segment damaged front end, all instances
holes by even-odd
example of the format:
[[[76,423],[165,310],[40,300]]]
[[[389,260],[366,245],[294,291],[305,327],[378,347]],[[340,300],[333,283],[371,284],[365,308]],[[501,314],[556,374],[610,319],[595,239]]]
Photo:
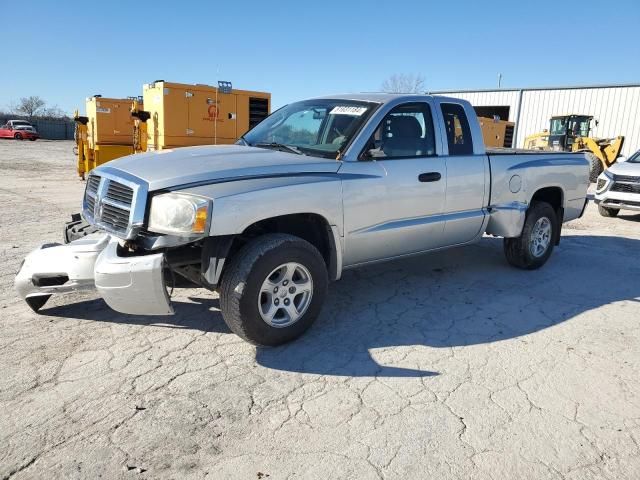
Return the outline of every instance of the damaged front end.
[[[19,294],[36,313],[53,294],[68,293],[96,288],[99,294],[111,308],[121,313],[155,315],[169,315],[173,313],[163,276],[165,262],[163,253],[144,255],[127,255],[116,238],[104,233],[97,233],[74,241],[66,245],[46,244],[27,255],[15,279],[15,287]]]

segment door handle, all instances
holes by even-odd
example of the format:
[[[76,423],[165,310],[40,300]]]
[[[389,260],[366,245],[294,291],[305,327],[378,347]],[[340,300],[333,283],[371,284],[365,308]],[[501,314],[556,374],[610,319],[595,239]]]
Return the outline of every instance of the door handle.
[[[423,173],[418,176],[418,180],[421,182],[432,182],[439,181],[441,178],[441,174],[438,172],[426,172],[428,173]]]

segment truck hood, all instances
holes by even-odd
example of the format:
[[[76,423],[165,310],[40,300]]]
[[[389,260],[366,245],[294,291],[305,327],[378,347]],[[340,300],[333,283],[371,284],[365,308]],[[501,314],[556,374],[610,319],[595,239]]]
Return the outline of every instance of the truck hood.
[[[617,162],[608,169],[611,174],[617,175],[640,176],[640,163],[632,162]]]
[[[340,167],[341,162],[334,160],[260,148],[232,145],[187,147],[132,155],[113,161],[96,169],[96,173],[106,171],[116,174],[120,171],[133,176],[148,183],[150,191],[172,187],[258,177],[279,176],[314,173],[336,173]]]

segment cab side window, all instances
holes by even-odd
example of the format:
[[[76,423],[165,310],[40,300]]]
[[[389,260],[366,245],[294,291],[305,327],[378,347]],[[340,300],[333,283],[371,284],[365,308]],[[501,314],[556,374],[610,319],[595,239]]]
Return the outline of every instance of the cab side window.
[[[420,102],[400,105],[389,112],[372,136],[364,153],[366,158],[387,159],[396,159],[422,157],[435,155],[435,138],[431,110],[427,103]]]
[[[441,103],[441,110],[444,118],[445,128],[448,143],[449,155],[473,155],[473,150],[472,138],[469,124],[463,106],[459,104],[449,103]]]

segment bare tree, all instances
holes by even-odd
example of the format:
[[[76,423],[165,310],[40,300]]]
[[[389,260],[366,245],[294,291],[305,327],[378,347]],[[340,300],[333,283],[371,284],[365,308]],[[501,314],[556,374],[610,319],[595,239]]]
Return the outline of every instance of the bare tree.
[[[25,115],[31,118],[35,116],[42,110],[46,103],[41,97],[37,96],[31,96],[27,97],[22,97],[19,101],[15,108],[16,111]]]
[[[393,93],[424,93],[425,89],[425,79],[423,75],[409,74],[393,74],[383,81],[381,87],[384,92]]]
[[[60,118],[67,117],[67,115],[58,105],[54,105],[49,107],[43,108],[41,112],[41,116],[45,117],[56,118]]]

